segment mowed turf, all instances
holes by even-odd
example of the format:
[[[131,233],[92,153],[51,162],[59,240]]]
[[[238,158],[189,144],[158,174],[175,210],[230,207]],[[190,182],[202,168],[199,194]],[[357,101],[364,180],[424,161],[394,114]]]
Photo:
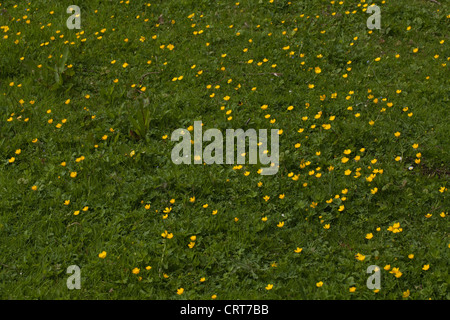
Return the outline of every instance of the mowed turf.
[[[450,7],[447,1],[290,1],[277,0],[243,1],[98,1],[0,1],[0,298],[12,299],[448,299],[450,134],[449,124],[449,29]],[[278,129],[280,144],[279,173],[266,176],[260,175],[261,164],[247,164],[173,164],[171,133],[179,127],[191,131],[195,121],[203,122],[203,132],[208,129]],[[73,264],[81,268],[81,290],[67,289],[67,268]],[[368,7],[374,3],[381,8],[381,30],[367,28]],[[80,6],[81,29],[68,29],[69,5]],[[381,289],[366,287],[370,265],[380,268]]]

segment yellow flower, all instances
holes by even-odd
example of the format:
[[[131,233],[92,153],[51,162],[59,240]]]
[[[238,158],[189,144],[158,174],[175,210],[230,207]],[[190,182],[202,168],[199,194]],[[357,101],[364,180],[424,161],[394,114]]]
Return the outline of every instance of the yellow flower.
[[[13,158],[12,156],[8,161],[10,162],[8,163],[13,163],[15,160],[14,156]]]
[[[180,295],[184,293],[184,289],[183,288],[179,288],[178,290],[177,288],[177,294]]]
[[[151,270],[152,267],[151,266],[147,266],[146,269],[147,270]]]
[[[217,294],[216,296],[215,294],[211,296],[212,299],[216,299],[217,298]]]
[[[368,233],[368,235],[367,233],[365,238],[369,240],[373,238],[373,234],[372,233]]]
[[[364,261],[365,260],[365,256],[359,253],[358,252],[355,256],[356,259],[360,261]]]
[[[105,258],[107,254],[106,251],[101,252],[98,256],[99,258],[104,259]]]
[[[77,176],[77,172],[71,172],[70,175],[71,178],[75,178]]]
[[[140,273],[140,269],[136,267],[136,269],[135,267],[132,271],[133,274],[139,274]]]
[[[424,265],[422,268],[422,270],[427,271],[429,269],[430,265],[428,264],[429,265]]]
[[[204,278],[203,276],[200,280],[200,282],[205,282],[206,280],[205,276]]]
[[[269,284],[264,288],[267,290],[272,290],[273,286],[273,284]]]
[[[170,213],[172,211],[172,207],[168,208],[167,206],[163,211],[165,213]]]
[[[413,259],[414,258],[414,254],[409,254],[408,257],[409,259]]]
[[[318,287],[322,287],[323,286],[323,282],[321,281],[319,282],[317,282],[316,285]]]
[[[349,289],[349,293],[350,292],[352,293],[356,291],[356,287],[350,287]]]
[[[280,228],[284,226],[284,222],[280,222],[277,224],[277,228],[278,227]]]
[[[192,203],[195,202],[195,196],[190,198],[189,197],[189,201]]]
[[[410,290],[408,289],[407,291],[403,292],[402,298],[403,297],[404,298],[408,298],[410,295]]]
[[[302,248],[297,247],[294,251],[294,252],[299,253],[302,251]]]
[[[30,188],[34,191],[38,190],[37,189],[37,186],[35,185]]]

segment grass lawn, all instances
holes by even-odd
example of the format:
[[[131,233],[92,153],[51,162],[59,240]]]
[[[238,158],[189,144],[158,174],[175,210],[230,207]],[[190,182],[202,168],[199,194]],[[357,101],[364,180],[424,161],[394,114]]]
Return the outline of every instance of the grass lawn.
[[[428,299],[450,299],[448,288],[450,182],[450,3],[444,0],[326,1],[246,0],[238,1],[176,0],[74,1],[0,0],[0,299]],[[262,164],[236,164],[173,164],[170,153],[177,143],[170,138],[178,127],[192,131],[194,121],[201,121],[205,129],[278,129],[280,145],[278,173],[261,176]],[[73,264],[81,269],[81,290],[67,289],[67,268]],[[69,29],[66,24],[70,4],[80,6],[81,29]],[[366,24],[372,3],[381,9],[381,29],[369,29]],[[367,288],[368,266],[379,266],[381,289]]]

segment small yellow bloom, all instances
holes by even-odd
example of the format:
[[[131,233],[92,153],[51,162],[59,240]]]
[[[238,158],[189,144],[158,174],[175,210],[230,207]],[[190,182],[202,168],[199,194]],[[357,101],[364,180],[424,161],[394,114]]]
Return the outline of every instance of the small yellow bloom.
[[[410,290],[408,289],[407,291],[403,292],[402,297],[404,298],[408,298],[410,295]]]
[[[360,261],[364,261],[365,260],[365,256],[359,253],[358,252],[355,256],[356,259]]]
[[[267,290],[272,290],[273,286],[273,284],[269,284],[264,288]]]
[[[179,288],[178,290],[177,288],[177,294],[180,295],[184,293],[184,289],[183,288]]]
[[[106,251],[101,252],[98,256],[99,258],[104,259],[105,258],[107,254]]]
[[[133,274],[139,274],[140,273],[140,269],[136,267],[136,269],[135,267],[132,271]]]

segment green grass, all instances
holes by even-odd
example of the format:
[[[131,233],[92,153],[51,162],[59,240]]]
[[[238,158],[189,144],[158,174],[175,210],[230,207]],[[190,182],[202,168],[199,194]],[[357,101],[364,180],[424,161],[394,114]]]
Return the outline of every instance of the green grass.
[[[0,8],[0,133],[0,298],[5,299],[210,299],[213,294],[219,299],[405,299],[404,292],[410,291],[409,299],[448,299],[449,206],[450,145],[449,116],[449,4],[421,0],[375,2],[381,9],[381,31],[366,28],[366,1],[239,1],[153,1],[149,7],[146,1],[77,1],[81,9],[81,30],[66,28],[67,8],[74,1],[2,1]],[[280,129],[280,169],[275,176],[258,175],[259,165],[174,165],[171,160],[171,133],[178,128],[187,128],[200,119],[205,128]],[[381,289],[378,293],[365,287],[370,264],[381,267]],[[81,267],[81,290],[68,290],[66,268],[72,264]],[[398,222],[402,231],[394,234],[386,229]],[[166,230],[174,235],[170,240],[160,235]],[[164,208],[173,208],[165,220]],[[366,256],[362,262],[355,258],[358,253]],[[195,247],[187,247],[195,234]],[[401,277],[390,273],[399,267]]]

